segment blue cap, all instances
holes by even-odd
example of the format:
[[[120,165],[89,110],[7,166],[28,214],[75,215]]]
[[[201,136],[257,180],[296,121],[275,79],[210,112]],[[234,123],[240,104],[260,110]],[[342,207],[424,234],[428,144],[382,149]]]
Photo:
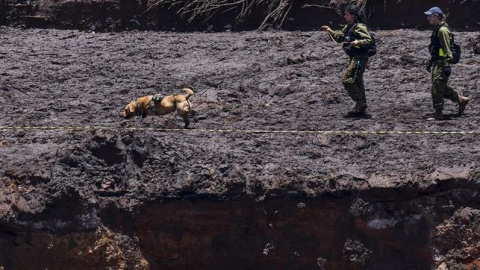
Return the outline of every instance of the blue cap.
[[[429,11],[423,12],[427,15],[431,15],[436,14],[444,15],[443,14],[442,10],[438,7],[433,7],[428,10]]]

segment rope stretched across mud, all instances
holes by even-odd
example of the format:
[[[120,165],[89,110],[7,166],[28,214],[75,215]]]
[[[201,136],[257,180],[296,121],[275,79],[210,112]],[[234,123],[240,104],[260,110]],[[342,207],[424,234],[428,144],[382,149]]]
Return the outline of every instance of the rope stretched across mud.
[[[100,130],[127,131],[140,131],[163,132],[190,132],[213,133],[234,133],[257,134],[281,134],[300,135],[311,134],[334,135],[415,135],[480,135],[480,131],[471,130],[469,131],[440,131],[418,130],[399,130],[395,131],[391,130],[311,130],[277,130],[255,129],[193,129],[171,128],[139,127],[120,127],[98,126],[0,126],[0,131],[66,131],[73,132],[77,131]]]

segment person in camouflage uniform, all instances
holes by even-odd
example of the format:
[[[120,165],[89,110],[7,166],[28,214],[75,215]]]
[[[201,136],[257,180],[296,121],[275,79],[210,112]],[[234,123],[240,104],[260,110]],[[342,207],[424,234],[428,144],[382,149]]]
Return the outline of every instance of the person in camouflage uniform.
[[[445,17],[441,9],[437,7],[434,7],[423,13],[425,13],[430,24],[436,26],[431,37],[431,43],[429,47],[431,58],[427,67],[427,71],[431,72],[431,77],[432,83],[431,92],[434,110],[435,110],[433,117],[427,119],[430,120],[444,120],[443,110],[444,106],[444,99],[449,99],[459,104],[458,115],[461,115],[464,111],[469,99],[466,97],[460,95],[451,87],[447,85],[451,72],[451,65],[450,63],[453,57],[450,47],[452,41],[451,39],[452,35],[447,24],[444,20]]]
[[[354,109],[347,114],[359,116],[365,115],[367,107],[367,103],[363,78],[363,74],[367,65],[368,60],[367,49],[373,44],[373,40],[369,33],[365,24],[365,20],[362,10],[356,5],[348,5],[345,10],[344,18],[348,24],[340,31],[334,31],[328,26],[322,26],[320,30],[327,32],[335,42],[343,42],[343,47],[345,51],[349,56],[349,62],[342,78],[342,82],[349,95],[356,102]]]

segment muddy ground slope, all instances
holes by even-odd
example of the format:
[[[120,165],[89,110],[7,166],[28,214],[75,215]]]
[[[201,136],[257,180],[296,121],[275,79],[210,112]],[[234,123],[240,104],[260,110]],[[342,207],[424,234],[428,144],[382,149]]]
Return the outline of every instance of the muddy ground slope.
[[[340,47],[318,32],[183,33],[149,32],[96,33],[71,30],[36,29],[26,30],[2,27],[0,52],[1,80],[0,95],[2,106],[0,151],[1,163],[1,240],[0,264],[7,269],[29,268],[29,258],[45,268],[125,267],[164,269],[220,267],[230,261],[237,262],[239,269],[263,267],[323,267],[327,269],[381,269],[397,257],[395,269],[428,269],[436,265],[478,265],[478,215],[479,148],[478,144],[480,57],[472,53],[476,32],[454,33],[464,49],[463,60],[454,67],[451,85],[472,100],[463,116],[456,117],[457,104],[447,101],[446,110],[451,120],[429,123],[425,118],[432,112],[429,75],[424,69],[430,31],[401,30],[376,32],[379,46],[378,55],[371,59],[365,76],[370,118],[346,118],[345,113],[354,106],[339,82],[347,59]],[[185,131],[181,118],[173,114],[160,117],[122,119],[119,115],[122,108],[135,97],[156,93],[169,94],[180,93],[185,84],[196,89],[192,99],[198,119]],[[465,238],[455,236],[457,229],[465,230]],[[200,248],[207,253],[197,257]]]

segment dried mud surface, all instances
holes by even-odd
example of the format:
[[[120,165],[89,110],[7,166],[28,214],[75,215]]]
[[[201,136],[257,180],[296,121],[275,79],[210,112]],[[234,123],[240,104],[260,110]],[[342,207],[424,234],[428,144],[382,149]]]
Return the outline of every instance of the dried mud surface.
[[[479,111],[478,107],[479,57],[473,54],[470,42],[477,34],[465,32],[457,33],[457,40],[465,47],[462,62],[455,66],[451,81],[453,88],[472,99],[463,117],[454,117],[458,105],[446,100],[445,112],[451,114],[451,121],[427,122],[426,118],[432,111],[431,105],[429,75],[423,68],[428,56],[426,49],[430,33],[408,30],[378,31],[379,53],[370,62],[365,77],[370,119],[347,119],[344,114],[354,105],[341,86],[340,78],[347,59],[340,47],[318,32],[171,33],[151,32],[97,33],[56,30],[20,30],[1,27],[0,65],[2,69],[0,93],[3,114],[0,125],[7,126],[99,127],[86,131],[1,130],[2,174],[12,178],[35,178],[34,187],[48,186],[54,189],[74,188],[87,199],[105,181],[111,181],[116,190],[138,197],[177,193],[192,187],[195,193],[222,194],[238,184],[244,190],[294,190],[313,195],[340,189],[350,190],[367,189],[376,178],[389,179],[389,185],[432,185],[431,175],[443,168],[455,168],[466,173],[467,178],[476,174],[479,148],[476,135],[454,135],[308,134],[282,133],[252,134],[249,130],[306,131],[478,131]],[[121,109],[135,97],[157,93],[168,94],[179,93],[182,85],[192,86],[196,92],[192,100],[199,120],[189,130],[168,132],[130,131],[125,128],[183,128],[181,119],[174,115],[123,120],[119,116]],[[330,180],[349,176],[359,180],[356,186],[332,187],[326,184]],[[232,132],[222,132],[218,130],[236,130]]]
[[[212,198],[225,202],[240,197],[249,197],[259,201],[286,195],[313,198],[346,194],[362,194],[376,200],[403,200],[450,189],[470,190],[470,206],[474,206],[479,177],[479,153],[478,134],[429,134],[424,132],[478,131],[480,111],[479,104],[480,57],[473,54],[473,41],[479,33],[469,32],[456,33],[456,39],[464,49],[462,62],[454,67],[451,84],[457,91],[472,98],[465,115],[456,118],[457,105],[446,100],[445,112],[451,115],[450,121],[426,122],[427,115],[432,112],[429,75],[425,70],[430,31],[398,30],[376,32],[380,51],[370,61],[365,77],[370,118],[346,118],[345,113],[354,106],[339,81],[348,60],[339,46],[319,32],[279,32],[196,33],[146,32],[97,33],[69,30],[38,29],[22,30],[2,26],[0,30],[0,99],[2,115],[0,122],[0,218],[3,229],[27,225],[35,229],[61,231],[81,227],[90,230],[98,225],[97,210],[106,209],[114,214],[130,212],[148,202],[166,199]],[[183,85],[193,86],[196,95],[191,98],[199,119],[184,131],[182,119],[175,115],[124,120],[119,115],[122,108],[135,97],[156,93],[169,94],[180,93]],[[51,130],[33,129],[41,126],[50,126]],[[450,235],[447,220],[443,232]],[[390,131],[411,133],[385,134]],[[255,130],[283,132],[251,132]],[[296,131],[317,131],[310,134]],[[85,208],[94,210],[85,215]]]

